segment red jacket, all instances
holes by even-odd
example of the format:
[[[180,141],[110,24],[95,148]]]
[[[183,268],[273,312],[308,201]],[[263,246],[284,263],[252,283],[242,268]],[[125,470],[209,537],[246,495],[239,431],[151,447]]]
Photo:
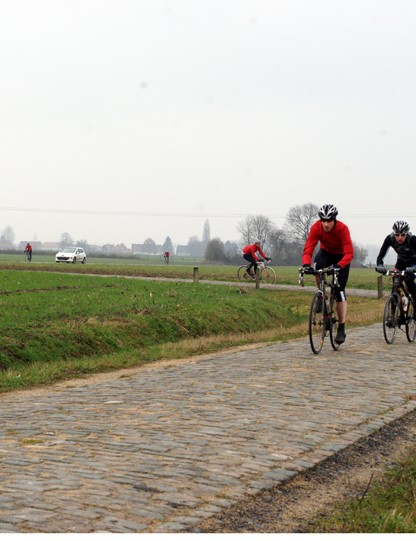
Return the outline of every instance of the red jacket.
[[[313,252],[318,242],[320,242],[320,248],[334,255],[344,255],[337,265],[342,268],[348,265],[352,260],[354,255],[352,242],[349,229],[343,222],[336,221],[331,231],[327,234],[323,229],[320,219],[312,225],[304,247],[302,258],[302,264],[306,264],[311,265]]]
[[[259,252],[262,258],[267,259],[267,257],[261,249],[261,248],[256,245],[257,244],[252,244],[245,247],[242,252],[247,255],[251,255],[255,260],[259,260],[259,259],[255,253]]]

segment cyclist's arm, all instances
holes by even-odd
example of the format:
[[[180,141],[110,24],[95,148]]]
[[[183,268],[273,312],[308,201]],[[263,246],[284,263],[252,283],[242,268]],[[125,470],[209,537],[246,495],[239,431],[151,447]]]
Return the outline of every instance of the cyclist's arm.
[[[376,261],[376,266],[380,266],[384,264],[384,258],[388,250],[391,246],[391,239],[389,234],[385,239],[378,255]]]
[[[338,262],[337,266],[341,268],[345,268],[346,266],[350,264],[354,256],[353,246],[350,233],[348,228],[345,225],[341,231],[342,251],[343,255],[342,259]]]
[[[261,258],[267,259],[269,258],[264,254],[264,253],[261,248],[258,248],[258,253],[263,257]],[[257,257],[256,259],[258,259]]]
[[[304,246],[302,257],[302,265],[311,265],[312,261],[312,256],[315,248],[319,240],[319,228],[315,225],[320,223],[313,224],[310,230],[309,234]]]

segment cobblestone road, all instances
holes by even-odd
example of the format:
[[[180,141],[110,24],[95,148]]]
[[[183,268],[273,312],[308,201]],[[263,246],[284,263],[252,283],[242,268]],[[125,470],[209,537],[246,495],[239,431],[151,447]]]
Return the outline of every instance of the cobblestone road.
[[[328,340],[319,356],[311,354],[307,338],[245,351],[212,355],[184,361],[159,363],[135,370],[55,386],[42,390],[5,394],[0,397],[2,416],[0,447],[1,492],[0,497],[0,532],[177,532],[197,525],[200,520],[225,508],[247,495],[280,482],[313,465],[365,435],[416,407],[416,344],[409,344],[402,332],[391,347],[384,342],[380,324],[349,331],[347,341],[338,352],[332,351]]]

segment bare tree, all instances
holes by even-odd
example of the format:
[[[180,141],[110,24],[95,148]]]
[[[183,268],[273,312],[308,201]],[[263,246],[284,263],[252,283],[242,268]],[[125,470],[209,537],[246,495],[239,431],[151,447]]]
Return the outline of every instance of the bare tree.
[[[237,225],[237,229],[241,236],[242,243],[247,244],[253,243],[255,240],[259,240],[263,247],[267,245],[270,237],[275,228],[274,224],[267,216],[261,215],[250,215]]]
[[[189,253],[190,255],[198,257],[203,256],[204,252],[202,241],[201,242],[197,236],[193,236],[189,238],[187,246],[188,246]]]
[[[297,240],[292,238],[284,229],[275,228],[270,237],[269,243],[271,256],[273,260],[273,264],[280,265],[298,265],[301,259],[303,244]]]
[[[15,234],[13,229],[11,226],[7,226],[2,230],[1,235],[2,240],[4,240],[8,242],[13,243],[15,239]]]
[[[291,232],[295,240],[302,243],[306,241],[312,224],[318,219],[318,215],[319,207],[312,203],[306,203],[308,204],[298,205],[290,208],[286,216],[286,222],[285,226],[286,230]]]
[[[74,245],[74,241],[72,237],[68,232],[65,232],[61,234],[60,244],[61,248],[73,246]]]
[[[354,255],[354,259],[355,263],[359,266],[364,266],[366,260],[368,256],[368,250],[365,248],[361,246],[354,243],[353,242]]]

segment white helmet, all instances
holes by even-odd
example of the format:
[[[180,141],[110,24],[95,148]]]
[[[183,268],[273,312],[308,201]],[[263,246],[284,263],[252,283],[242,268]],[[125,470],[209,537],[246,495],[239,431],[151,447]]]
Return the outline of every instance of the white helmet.
[[[330,204],[324,204],[320,209],[318,213],[320,219],[323,220],[335,220],[337,215],[338,215],[338,210],[334,205]]]
[[[399,220],[395,222],[392,227],[394,233],[397,234],[404,233],[408,233],[410,228],[408,223],[407,222],[402,220]]]

